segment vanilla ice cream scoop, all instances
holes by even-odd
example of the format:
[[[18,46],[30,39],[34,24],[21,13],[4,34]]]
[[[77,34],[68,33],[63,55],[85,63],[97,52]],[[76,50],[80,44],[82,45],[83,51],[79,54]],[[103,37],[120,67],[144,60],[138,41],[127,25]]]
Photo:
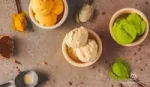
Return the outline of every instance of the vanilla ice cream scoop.
[[[97,53],[98,49],[98,46],[95,40],[89,39],[88,38],[87,44],[79,48],[74,49],[76,50],[77,57],[78,57],[80,61],[85,62],[90,62],[94,61],[97,57],[98,51]]]
[[[88,32],[86,28],[84,27],[79,27],[81,28],[77,28],[71,31],[67,34],[66,33],[65,42],[68,46],[68,47],[77,48],[78,48],[85,45],[87,43],[88,37]]]

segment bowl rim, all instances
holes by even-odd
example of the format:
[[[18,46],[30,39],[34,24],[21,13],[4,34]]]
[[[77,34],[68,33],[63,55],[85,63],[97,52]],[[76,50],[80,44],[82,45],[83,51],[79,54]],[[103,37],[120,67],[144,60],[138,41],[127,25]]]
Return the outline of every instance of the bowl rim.
[[[66,0],[63,0],[64,6],[65,7],[64,10],[63,16],[61,20],[56,24],[52,26],[46,26],[40,25],[40,24],[36,22],[32,15],[31,10],[30,3],[28,8],[29,14],[29,16],[33,23],[37,26],[43,29],[50,30],[55,29],[59,27],[64,23],[67,18],[69,9],[68,6],[68,4]]]
[[[87,29],[89,33],[90,33],[96,38],[97,42],[99,49],[98,47],[99,51],[98,49],[98,55],[96,59],[94,61],[90,62],[81,63],[77,62],[70,57],[66,49],[67,49],[67,46],[65,42],[65,37],[62,44],[62,52],[64,56],[64,57],[67,61],[68,62],[72,65],[78,67],[87,67],[93,64],[99,60],[102,54],[102,43],[101,39],[96,32],[92,31],[94,30]],[[74,30],[74,29],[73,28],[73,30]]]
[[[133,8],[125,8],[121,9],[114,13],[112,17],[111,18],[109,25],[109,30],[111,35],[115,42],[116,42],[114,38],[114,36],[112,32],[112,27],[115,21],[119,16],[124,14],[127,13],[135,13],[139,15],[146,23],[146,30],[144,34],[137,40],[129,44],[121,44],[117,43],[120,45],[128,47],[135,46],[140,44],[145,40],[148,35],[149,31],[149,23],[147,18],[144,14],[144,13],[137,9]]]

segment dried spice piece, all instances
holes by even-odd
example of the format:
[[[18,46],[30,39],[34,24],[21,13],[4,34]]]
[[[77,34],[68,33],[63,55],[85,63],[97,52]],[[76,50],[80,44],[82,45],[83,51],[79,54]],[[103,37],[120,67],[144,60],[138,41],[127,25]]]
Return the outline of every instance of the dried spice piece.
[[[5,58],[10,58],[12,56],[14,48],[14,44],[12,38],[8,36],[0,36],[0,55],[4,57]]]
[[[122,83],[119,83],[119,87],[124,87]]]
[[[102,15],[105,15],[106,13],[107,12],[102,12]]]
[[[13,63],[17,64],[22,65],[22,63],[13,58],[12,59]]]
[[[68,82],[70,83],[68,84],[72,86],[72,82]]]
[[[147,0],[145,3],[147,6],[149,4]]]
[[[47,62],[42,62],[43,65],[47,65]]]
[[[94,12],[94,6],[92,4],[93,0],[87,0],[84,5],[82,5],[76,13],[75,18],[76,22],[80,23],[81,22],[86,22],[90,20],[93,16]]]
[[[22,72],[17,66],[16,68],[18,73],[21,73]]]

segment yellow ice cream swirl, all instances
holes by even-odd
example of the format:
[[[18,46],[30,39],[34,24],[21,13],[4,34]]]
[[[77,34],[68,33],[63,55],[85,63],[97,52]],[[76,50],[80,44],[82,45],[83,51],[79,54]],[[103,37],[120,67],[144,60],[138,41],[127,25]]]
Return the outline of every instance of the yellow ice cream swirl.
[[[32,10],[35,15],[34,16],[35,20],[41,25],[46,26],[51,26],[56,24],[57,23],[57,19],[60,14],[62,14],[62,13],[64,9],[63,0],[31,0],[30,5],[30,6]]]

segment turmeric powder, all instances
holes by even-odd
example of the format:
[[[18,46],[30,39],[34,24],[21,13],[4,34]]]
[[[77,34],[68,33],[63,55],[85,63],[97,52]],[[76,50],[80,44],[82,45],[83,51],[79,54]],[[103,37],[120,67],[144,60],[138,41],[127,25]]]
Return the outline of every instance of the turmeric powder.
[[[19,32],[24,32],[25,29],[27,25],[26,14],[24,13],[17,13],[19,14],[14,14],[13,17],[13,29],[16,30],[21,31]]]

